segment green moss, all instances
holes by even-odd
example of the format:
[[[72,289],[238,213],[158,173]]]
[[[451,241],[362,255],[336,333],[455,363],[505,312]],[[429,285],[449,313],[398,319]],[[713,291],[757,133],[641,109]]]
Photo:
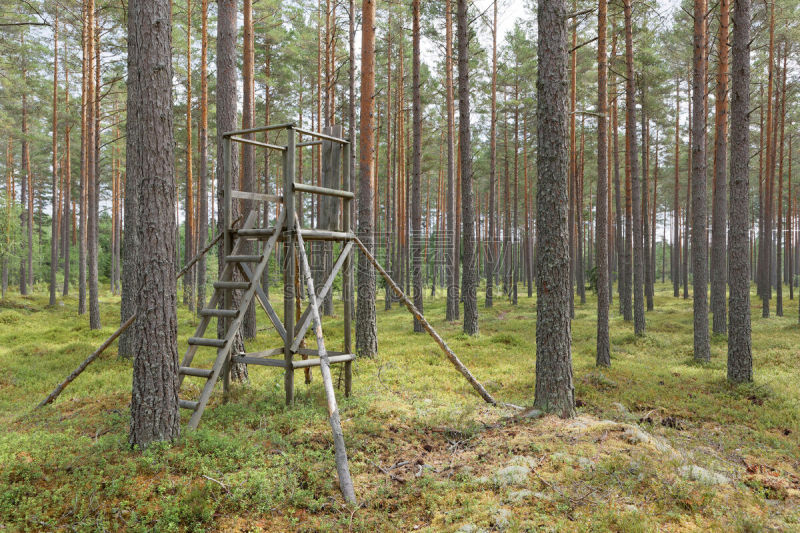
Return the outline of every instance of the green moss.
[[[102,331],[90,331],[87,318],[75,315],[76,301],[69,297],[64,306],[48,307],[46,293],[23,298],[13,296],[0,302],[0,503],[0,523],[13,530],[67,529],[151,531],[254,530],[361,531],[406,530],[451,531],[468,522],[490,528],[495,510],[504,505],[512,509],[517,530],[636,531],[679,530],[684,528],[757,531],[770,527],[789,530],[800,520],[788,497],[785,508],[767,510],[766,498],[774,497],[776,490],[756,481],[740,483],[726,497],[677,476],[675,460],[648,449],[636,454],[607,448],[610,437],[601,433],[576,444],[556,431],[537,438],[538,421],[508,421],[511,412],[486,407],[426,334],[414,334],[412,317],[399,306],[387,312],[378,304],[379,352],[375,358],[355,361],[353,397],[339,399],[352,473],[363,509],[345,509],[338,494],[324,394],[318,372],[307,386],[297,372],[295,406],[285,407],[282,371],[253,366],[250,385],[233,387],[230,402],[223,405],[218,387],[197,431],[184,433],[176,444],[155,446],[142,453],[127,446],[132,362],[117,357],[115,344],[63,393],[56,403],[36,412],[31,409],[114,330],[119,321],[117,298],[104,293],[101,302]],[[580,415],[625,420],[652,417],[642,426],[701,461],[714,455],[722,466],[732,457],[793,471],[800,442],[800,393],[795,385],[800,365],[795,349],[800,342],[796,305],[786,306],[785,318],[760,319],[760,304],[754,298],[753,333],[755,384],[732,386],[725,381],[725,338],[713,339],[711,363],[698,365],[692,360],[692,301],[671,298],[671,287],[657,286],[655,310],[647,314],[647,335],[637,338],[612,305],[611,328],[612,367],[600,370],[594,366],[596,300],[576,305],[576,319],[572,322],[574,379]],[[444,298],[425,299],[426,317],[475,375],[501,401],[524,406],[532,405],[535,382],[535,300],[521,297],[518,307],[497,299],[492,310],[481,309],[481,336],[473,338],[461,333],[461,324],[444,321]],[[507,465],[516,455],[530,455],[543,464],[531,477],[529,490],[540,495],[515,504],[503,504],[504,494],[480,479]],[[329,350],[341,349],[343,342],[342,308],[337,298],[335,316],[322,319]],[[183,351],[198,320],[185,310],[179,309],[179,351]],[[252,345],[254,351],[282,344],[273,330],[264,328]],[[592,467],[581,468],[578,461],[546,461],[555,452],[587,458]],[[664,427],[657,421],[668,415],[680,421],[680,427]],[[211,364],[211,350],[199,353],[197,364]],[[187,380],[186,389],[198,393],[198,383]],[[614,403],[621,403],[631,414],[624,416]],[[338,383],[341,366],[332,373]]]

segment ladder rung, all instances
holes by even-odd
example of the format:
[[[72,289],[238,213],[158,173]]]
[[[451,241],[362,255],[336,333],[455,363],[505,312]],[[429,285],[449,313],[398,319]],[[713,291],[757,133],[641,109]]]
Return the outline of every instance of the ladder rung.
[[[241,229],[236,232],[237,236],[242,237],[268,237],[273,235],[276,229],[272,228],[254,228],[252,229]]]
[[[225,343],[225,339],[212,339],[196,337],[191,337],[187,340],[189,345],[205,346],[220,348],[224,347]]]
[[[201,316],[227,317],[232,318],[238,316],[238,310],[232,309],[221,309],[207,308],[201,310],[200,313]]]
[[[226,261],[231,262],[260,262],[263,256],[259,255],[232,255],[230,256],[226,256]]]
[[[321,358],[313,358],[315,359],[299,360],[292,361],[293,369],[313,367],[321,365]],[[355,359],[355,354],[342,354],[344,355],[328,356],[329,364],[333,364],[351,361]]]
[[[188,409],[193,411],[197,409],[199,402],[179,399],[179,407],[181,408]]]
[[[204,369],[191,367],[187,367],[181,366],[179,369],[179,374],[197,377],[202,377],[207,379],[211,377],[213,371],[209,369]]]
[[[213,284],[215,289],[232,289],[245,290],[249,288],[250,284],[249,282],[231,281],[218,281]]]

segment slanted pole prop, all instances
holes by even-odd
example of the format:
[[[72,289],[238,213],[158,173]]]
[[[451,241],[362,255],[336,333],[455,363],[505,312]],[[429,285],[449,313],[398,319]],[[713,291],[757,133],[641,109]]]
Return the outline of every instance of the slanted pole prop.
[[[48,397],[37,405],[35,410],[54,401],[72,381],[78,377],[97,357],[103,353],[105,349],[135,321],[137,315],[133,314],[107,339],[103,343],[99,348],[88,357],[60,384],[54,389]],[[220,233],[213,239],[211,243],[193,258],[176,276],[176,280],[181,278],[189,269],[193,265],[219,241],[224,234]],[[240,216],[234,223],[238,222],[241,218]]]
[[[467,380],[481,397],[488,403],[492,405],[497,405],[497,401],[492,396],[473,375],[441,337],[433,328],[421,313],[370,253],[359,239],[355,237],[355,241],[365,256],[380,273],[395,293],[403,302],[411,313],[422,325],[444,352],[447,357],[456,368]]]
[[[55,400],[67,386],[85,370],[109,345],[135,321],[137,316],[135,313],[124,323],[107,339],[103,343],[99,348],[88,357],[61,383],[51,392],[49,396],[37,405],[36,409],[48,404]]]
[[[306,280],[307,291],[315,332],[320,360],[320,368],[325,390],[329,415],[329,421],[332,429],[335,448],[335,462],[341,491],[347,503],[356,504],[356,499],[350,474],[339,413],[331,375],[329,359],[325,348],[322,328],[313,280],[307,258],[296,212],[292,211],[294,220],[293,225],[297,230],[297,246],[302,266],[303,274]]]

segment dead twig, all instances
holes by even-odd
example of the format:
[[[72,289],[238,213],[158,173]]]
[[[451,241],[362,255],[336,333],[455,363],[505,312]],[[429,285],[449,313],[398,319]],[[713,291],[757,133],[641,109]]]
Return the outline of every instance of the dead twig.
[[[202,477],[219,485],[226,493],[230,492],[227,486],[222,482],[218,480],[206,475],[202,475]]]
[[[405,480],[396,476],[389,471],[384,468],[379,464],[376,463],[369,459],[368,460],[369,462],[384,474],[394,481],[401,483],[405,483]]]

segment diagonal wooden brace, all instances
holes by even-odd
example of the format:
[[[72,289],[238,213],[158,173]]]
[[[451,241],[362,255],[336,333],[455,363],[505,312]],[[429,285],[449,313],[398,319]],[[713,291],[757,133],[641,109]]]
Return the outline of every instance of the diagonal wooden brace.
[[[266,294],[260,284],[260,280],[254,280],[252,271],[245,263],[237,263],[236,264],[244,276],[252,283],[256,285],[256,291],[255,295],[257,300],[268,316],[282,340],[286,340],[286,331],[283,324],[271,305]]]
[[[339,256],[322,288],[316,298],[318,305],[323,301],[332,287],[334,281],[336,276],[341,269],[344,263],[351,252],[353,245],[352,241],[346,244]],[[294,338],[293,343],[291,347],[292,351],[297,351],[307,331],[311,324],[312,320],[311,304],[309,304],[298,322],[297,334]]]

